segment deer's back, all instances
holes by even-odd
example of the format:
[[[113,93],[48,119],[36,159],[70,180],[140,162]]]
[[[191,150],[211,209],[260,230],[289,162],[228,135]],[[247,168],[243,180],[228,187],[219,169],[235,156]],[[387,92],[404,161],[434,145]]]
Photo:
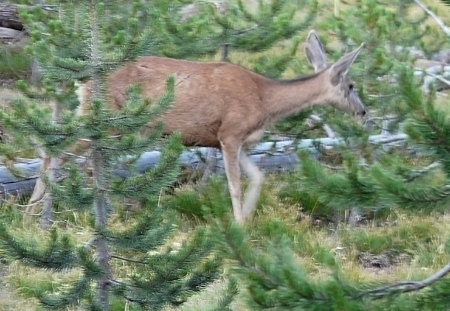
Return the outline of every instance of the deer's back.
[[[261,111],[258,80],[260,77],[238,66],[223,62],[205,63],[148,56],[141,58],[120,68],[109,75],[106,83],[109,101],[113,109],[120,109],[124,104],[127,90],[130,85],[140,85],[143,97],[155,100],[164,93],[167,78],[172,75],[175,79],[175,101],[163,117],[166,132],[170,133],[176,131],[181,132],[185,145],[192,145],[219,147],[218,133],[225,124],[233,131],[232,135],[245,135],[253,129],[245,129],[241,127],[243,122],[250,124],[252,118],[257,118]],[[260,126],[256,124],[252,127]]]

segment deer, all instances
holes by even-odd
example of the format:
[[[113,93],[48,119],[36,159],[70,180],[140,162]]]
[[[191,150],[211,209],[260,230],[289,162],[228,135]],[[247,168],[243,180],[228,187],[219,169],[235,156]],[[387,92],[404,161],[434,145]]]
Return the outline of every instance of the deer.
[[[161,117],[165,134],[180,132],[184,146],[219,148],[222,154],[234,219],[239,224],[243,224],[254,213],[260,193],[264,178],[262,171],[254,164],[246,153],[247,148],[261,139],[267,125],[277,120],[309,107],[328,104],[353,115],[364,116],[367,111],[354,88],[354,84],[348,77],[348,71],[360,52],[364,44],[342,57],[332,65],[327,63],[324,49],[316,33],[313,29],[307,36],[305,49],[307,58],[314,68],[313,74],[288,80],[274,80],[229,62],[199,62],[153,56],[143,56],[115,70],[106,77],[105,84],[109,109],[120,109],[124,106],[129,86],[139,84],[143,98],[158,98],[165,90],[167,78],[172,75],[175,79],[175,101]],[[80,107],[88,107],[92,86],[90,81],[79,86]],[[241,183],[241,169],[250,180],[246,192],[242,196]]]

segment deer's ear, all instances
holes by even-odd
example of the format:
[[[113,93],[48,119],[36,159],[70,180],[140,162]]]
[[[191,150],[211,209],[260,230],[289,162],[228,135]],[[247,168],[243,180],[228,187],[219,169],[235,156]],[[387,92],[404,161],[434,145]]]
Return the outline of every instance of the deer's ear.
[[[314,30],[311,30],[309,33],[306,41],[305,50],[309,62],[313,65],[315,72],[318,72],[326,68],[327,64],[323,46]]]
[[[333,84],[337,84],[342,76],[346,76],[348,72],[350,67],[353,63],[357,57],[361,50],[364,45],[364,43],[358,47],[358,48],[351,52],[345,55],[338,61],[330,67],[331,72],[331,76]]]

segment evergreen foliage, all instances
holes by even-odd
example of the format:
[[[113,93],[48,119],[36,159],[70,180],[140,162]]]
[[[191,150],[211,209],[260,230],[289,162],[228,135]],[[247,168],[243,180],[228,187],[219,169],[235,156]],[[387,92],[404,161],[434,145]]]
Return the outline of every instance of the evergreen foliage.
[[[427,57],[448,45],[448,38],[438,29],[431,27],[424,21],[429,17],[425,12],[415,12],[416,5],[413,1],[403,0],[395,0],[388,3],[376,0],[363,0],[350,4],[341,3],[342,9],[333,16],[329,16],[318,24],[320,37],[331,60],[353,49],[363,42],[365,43],[363,51],[349,73],[350,77],[355,81],[359,96],[372,113],[370,121],[366,124],[366,128],[378,131],[381,126],[374,120],[379,116],[396,116],[389,125],[389,131],[396,131],[405,119],[409,109],[401,104],[401,95],[398,91],[395,81],[402,65],[411,66],[418,57]],[[340,137],[359,137],[366,131],[362,126],[346,115],[328,107],[314,110]],[[277,129],[292,134],[299,138],[323,137],[324,133],[320,130],[320,124],[312,129],[305,126],[305,111],[297,116],[293,116],[277,125]],[[358,147],[364,154],[370,154],[373,150],[367,143],[367,137],[362,136]],[[422,51],[426,54],[421,56],[418,51]]]
[[[168,78],[166,92],[158,99],[144,100],[139,96],[139,86],[131,86],[124,109],[112,112],[106,105],[102,82],[104,75],[125,60],[131,59],[142,53],[142,47],[155,48],[155,43],[147,39],[155,33],[140,32],[151,13],[141,1],[128,2],[112,1],[105,3],[91,1],[81,2],[58,3],[57,13],[36,8],[31,11],[22,11],[21,16],[32,35],[30,50],[43,68],[44,78],[42,85],[30,87],[24,83],[18,84],[29,98],[15,101],[10,113],[1,112],[2,123],[20,139],[36,138],[49,155],[58,156],[65,150],[74,146],[82,139],[89,142],[89,157],[92,162],[92,175],[81,171],[68,157],[61,173],[63,181],[57,185],[50,177],[44,180],[50,190],[54,207],[60,214],[51,216],[55,224],[46,243],[36,239],[19,238],[2,221],[1,228],[2,255],[11,260],[18,260],[30,266],[51,271],[81,270],[79,276],[59,288],[35,289],[34,294],[46,309],[63,309],[75,305],[94,310],[110,310],[113,302],[123,307],[126,301],[142,309],[160,310],[169,305],[180,305],[191,295],[216,279],[222,262],[212,254],[213,242],[207,230],[199,229],[178,238],[174,215],[158,204],[158,197],[175,182],[180,170],[177,160],[182,150],[180,134],[174,134],[166,140],[161,139],[162,127],[157,120],[173,102],[174,78]],[[81,215],[90,212],[89,228],[95,233],[92,239],[83,246],[56,226],[61,221],[70,221],[70,213]],[[75,115],[76,104],[73,79],[91,78],[93,86],[93,94],[88,113],[82,116]],[[139,154],[149,148],[159,148],[162,152],[159,164],[141,175],[137,174],[134,167]],[[115,215],[127,209],[125,199],[138,206],[138,211],[132,212],[133,219],[116,219]],[[114,172],[120,164],[129,170],[126,178],[115,177]],[[137,134],[150,122],[156,125],[145,137]],[[48,108],[42,105],[44,98],[55,102],[52,117]],[[161,1],[152,8],[156,10],[168,3]],[[174,239],[183,245],[173,248]],[[55,110],[60,111],[56,121]]]
[[[327,276],[317,278],[307,273],[301,266],[296,258],[301,255],[293,251],[292,242],[284,235],[274,237],[266,236],[266,242],[259,241],[257,246],[249,234],[241,227],[220,223],[217,231],[222,235],[221,246],[223,254],[234,261],[232,273],[246,286],[244,292],[249,310],[260,310],[264,309],[279,310],[438,310],[444,310],[450,306],[448,299],[449,283],[447,278],[441,279],[422,291],[407,295],[393,286],[375,286],[371,284],[353,284],[344,278],[340,271],[338,265],[321,265],[321,271],[328,270]]]
[[[447,113],[434,105],[432,93],[428,98],[424,98],[411,73],[404,70],[400,76],[399,84],[405,104],[410,107],[409,117],[404,128],[410,139],[410,144],[421,151],[422,155],[409,155],[402,152],[374,155],[379,161],[370,165],[361,165],[355,157],[348,152],[343,151],[344,167],[333,169],[333,173],[327,168],[311,158],[309,154],[301,153],[301,170],[295,176],[293,181],[306,196],[298,196],[307,207],[309,203],[325,205],[333,209],[347,209],[356,207],[362,209],[371,210],[400,207],[404,208],[433,210],[439,207],[447,209],[450,196],[450,185],[448,177],[448,171],[449,147],[448,134],[450,124]],[[424,169],[418,169],[417,163],[428,164],[434,161],[440,165],[432,165]],[[309,202],[311,197],[316,198],[315,202]]]
[[[259,1],[257,5],[239,0],[213,3],[196,1],[172,1],[169,6],[166,0],[156,1],[151,14],[153,24],[150,30],[152,38],[158,42],[156,50],[151,54],[164,55],[177,58],[196,57],[216,53],[220,47],[227,49],[253,52],[266,50],[273,46],[281,40],[293,37],[299,31],[309,26],[314,19],[317,13],[318,4],[316,0],[295,3],[283,0]],[[295,14],[300,10],[304,11],[304,17],[298,18]],[[226,59],[227,55],[221,56]]]
[[[331,151],[319,148],[318,159],[329,164],[324,167],[303,154],[301,169],[291,180],[300,191],[283,190],[282,196],[291,200],[301,200],[304,211],[313,212],[319,217],[332,218],[337,208],[343,210],[357,208],[376,211],[393,207],[405,207],[417,209],[447,208],[449,193],[448,182],[447,169],[448,156],[445,145],[447,140],[448,113],[435,105],[433,96],[424,99],[420,88],[414,80],[412,72],[405,71],[404,67],[411,67],[417,56],[416,52],[419,48],[429,55],[444,45],[448,40],[436,29],[430,27],[423,21],[428,17],[423,12],[411,14],[414,4],[409,1],[398,0],[386,4],[376,0],[363,0],[336,13],[320,26],[325,31],[331,31],[338,36],[340,47],[348,51],[361,42],[365,42],[365,48],[360,61],[354,64],[350,73],[354,78],[359,94],[365,105],[371,108],[371,114],[364,124],[359,124],[347,116],[326,108],[319,112],[324,122],[331,126],[345,141],[345,146]],[[369,131],[377,135],[380,127],[376,120],[390,118],[389,126],[381,125],[382,129],[389,132],[403,130],[412,138],[408,145],[386,148],[368,142]],[[304,124],[309,112],[303,112],[280,123],[277,128],[294,132],[300,137],[316,135],[319,124],[312,128]],[[327,45],[337,44],[324,35],[321,40]],[[403,147],[421,150],[419,154],[409,154]],[[435,155],[429,157],[431,150]]]

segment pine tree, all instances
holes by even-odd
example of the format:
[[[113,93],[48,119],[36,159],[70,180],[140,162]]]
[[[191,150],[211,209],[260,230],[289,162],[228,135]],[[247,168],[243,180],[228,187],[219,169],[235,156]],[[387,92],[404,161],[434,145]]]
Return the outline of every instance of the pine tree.
[[[33,39],[32,51],[38,57],[45,76],[42,89],[28,87],[22,83],[21,87],[31,98],[15,101],[12,112],[1,116],[2,122],[20,138],[35,137],[48,154],[56,159],[62,151],[74,145],[79,139],[88,140],[90,157],[92,164],[92,175],[79,171],[69,158],[61,172],[65,179],[58,185],[52,177],[44,179],[52,194],[51,207],[62,213],[60,217],[50,216],[55,223],[49,233],[42,232],[42,239],[34,242],[20,237],[2,221],[0,228],[2,254],[12,260],[20,260],[23,264],[52,271],[80,270],[78,279],[64,281],[65,285],[52,291],[36,289],[34,293],[46,309],[64,309],[70,305],[80,305],[93,310],[109,310],[113,303],[123,306],[127,301],[144,309],[158,310],[168,305],[180,305],[192,294],[217,278],[220,261],[212,253],[212,241],[206,229],[196,230],[180,241],[182,245],[175,249],[168,244],[177,231],[173,214],[158,203],[158,197],[175,181],[179,171],[177,160],[182,150],[180,136],[175,134],[161,144],[162,126],[158,126],[148,135],[144,137],[136,135],[149,121],[156,120],[170,105],[173,99],[174,79],[168,79],[166,93],[152,101],[140,99],[138,86],[130,86],[126,107],[120,111],[112,111],[107,108],[102,82],[103,76],[125,60],[132,59],[150,46],[151,33],[139,33],[139,26],[145,27],[148,15],[141,2],[110,1],[106,4],[94,1],[61,3],[57,8],[57,14],[36,8],[31,12],[23,11],[21,17],[29,26]],[[80,246],[69,233],[65,233],[56,225],[60,221],[68,221],[66,212],[81,213],[91,213],[92,239]],[[93,84],[93,96],[89,113],[84,116],[77,116],[73,109],[76,104],[73,79],[90,78]],[[161,147],[162,153],[159,165],[138,176],[133,167],[143,149]],[[132,213],[136,220],[119,220],[120,211],[126,210],[125,199],[140,202],[141,210]],[[50,98],[61,112],[53,120],[47,108],[41,106],[41,98]],[[124,180],[113,173],[119,163],[128,167],[129,174]],[[112,221],[118,221],[122,230],[112,225]]]
[[[48,241],[45,246],[19,238],[2,223],[2,247],[11,259],[18,259],[31,266],[55,271],[81,269],[80,277],[63,290],[50,293],[36,289],[35,294],[46,308],[57,309],[80,303],[90,308],[106,310],[111,304],[111,294],[145,308],[159,309],[168,304],[177,305],[185,301],[188,296],[216,278],[220,261],[211,255],[212,243],[205,230],[197,230],[179,249],[171,250],[164,244],[175,232],[173,217],[157,203],[156,197],[175,180],[178,170],[176,160],[180,151],[178,135],[168,140],[159,165],[144,175],[130,175],[123,180],[114,176],[113,171],[118,162],[123,161],[131,174],[137,154],[143,149],[158,146],[161,126],[145,138],[133,135],[151,119],[156,119],[172,101],[174,82],[169,80],[166,94],[153,103],[140,100],[138,87],[130,88],[126,109],[119,112],[109,111],[105,105],[101,78],[122,63],[143,54],[162,55],[176,57],[195,57],[216,53],[221,49],[225,60],[228,50],[260,51],[271,47],[282,39],[291,37],[310,23],[317,11],[317,2],[313,1],[304,20],[295,23],[294,16],[299,7],[287,1],[261,2],[256,9],[249,8],[241,1],[231,3],[223,13],[208,2],[182,1],[155,1],[147,8],[141,0],[128,4],[118,0],[105,3],[94,1],[57,3],[46,11],[37,7],[31,11],[23,10],[21,16],[32,37],[31,51],[41,66],[44,74],[42,88],[34,89],[21,82],[18,87],[31,99],[17,101],[12,114],[2,114],[2,120],[20,140],[25,141],[32,135],[55,164],[62,151],[81,139],[90,140],[90,157],[92,161],[92,176],[79,172],[76,165],[66,162],[63,172],[64,180],[57,185],[56,165],[51,167],[52,171],[44,180],[52,195],[46,197],[45,217],[46,227],[65,218],[53,217],[53,207],[59,212],[68,210],[80,213],[91,210],[94,237],[81,247],[69,236],[54,227],[48,234]],[[144,210],[134,215],[141,218],[118,232],[110,227],[111,212],[124,198],[131,198],[141,202]],[[74,92],[74,79],[92,79],[94,91],[90,114],[78,118],[73,111],[77,104]],[[292,49],[280,58],[273,58],[273,64],[262,57],[258,64],[265,64],[259,70],[278,76],[292,58],[299,41],[295,41]],[[227,307],[237,291],[232,281],[218,309]],[[113,260],[122,261],[124,266],[133,267],[135,274],[127,275],[118,272]],[[44,99],[53,102],[53,118],[40,103]],[[194,17],[186,16],[186,8],[192,4],[196,10]]]
[[[331,59],[353,49],[364,41],[364,49],[359,59],[352,68],[350,75],[355,82],[360,97],[373,114],[366,125],[374,134],[381,129],[393,132],[399,129],[400,124],[404,121],[408,112],[406,107],[399,105],[400,97],[395,81],[399,68],[398,64],[413,66],[416,58],[426,57],[449,44],[448,39],[437,27],[432,27],[426,22],[429,17],[426,13],[417,10],[417,4],[407,0],[390,1],[388,5],[384,1],[370,0],[365,0],[350,4],[343,2],[337,7],[338,11],[332,16],[327,16],[324,21],[318,24],[320,37]],[[365,144],[367,149],[367,136],[364,129],[356,122],[344,114],[336,113],[334,109],[327,108],[315,110],[326,124],[330,125],[337,134],[342,137],[361,137],[361,145]],[[276,128],[300,138],[323,137],[323,131],[305,125],[305,121],[309,115],[310,111],[304,111],[300,115],[291,117]],[[388,128],[383,128],[378,119],[390,120]],[[362,151],[370,154],[370,148]]]

